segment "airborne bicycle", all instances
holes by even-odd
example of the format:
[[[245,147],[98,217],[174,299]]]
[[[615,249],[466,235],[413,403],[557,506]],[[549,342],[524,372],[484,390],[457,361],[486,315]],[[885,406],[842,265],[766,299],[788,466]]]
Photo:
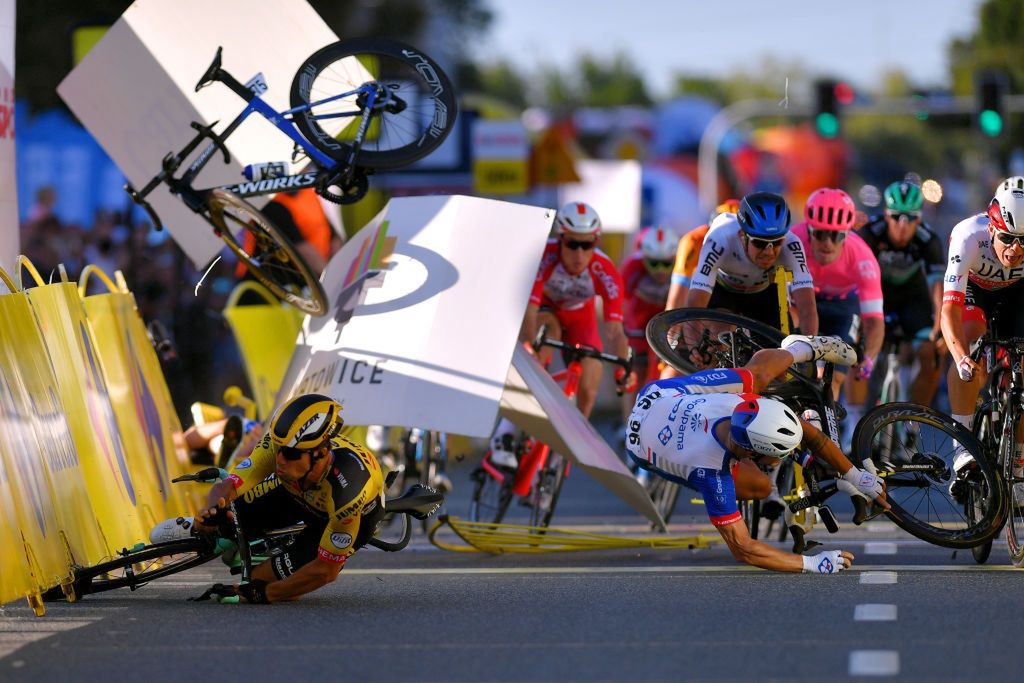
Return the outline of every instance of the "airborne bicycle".
[[[134,202],[145,209],[158,230],[164,225],[146,197],[163,183],[193,211],[202,216],[248,270],[276,296],[311,315],[322,315],[328,309],[325,295],[317,277],[278,228],[244,198],[311,187],[324,198],[342,205],[360,200],[368,191],[368,176],[377,170],[398,168],[422,158],[438,147],[453,128],[457,110],[455,94],[448,78],[435,61],[413,47],[388,40],[365,38],[335,42],[317,51],[303,62],[291,83],[290,108],[279,113],[259,97],[269,88],[260,73],[244,85],[221,67],[221,47],[196,86],[196,92],[214,82],[222,83],[246,102],[244,110],[219,133],[213,131],[218,122],[206,126],[193,121],[196,136],[180,151],[168,153],[162,160],[162,170],[139,191],[129,183],[125,188]],[[283,161],[248,166],[248,181],[202,189],[193,188],[193,180],[219,150],[227,164],[231,160],[224,141],[254,112],[265,118],[294,142],[292,162],[309,161],[299,173],[288,175]],[[211,141],[179,177],[174,175],[205,139]]]

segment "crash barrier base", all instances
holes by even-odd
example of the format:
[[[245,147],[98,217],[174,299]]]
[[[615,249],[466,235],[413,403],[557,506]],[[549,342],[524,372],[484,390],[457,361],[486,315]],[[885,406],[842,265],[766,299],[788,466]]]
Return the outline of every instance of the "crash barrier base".
[[[686,536],[617,536],[566,529],[474,522],[443,514],[429,531],[428,537],[431,543],[440,549],[456,552],[484,552],[493,554],[516,553],[535,553],[634,548],[669,549],[689,549],[708,548],[713,544],[721,541],[720,537],[701,534]],[[466,545],[457,545],[438,538],[438,533],[445,528],[449,529]]]

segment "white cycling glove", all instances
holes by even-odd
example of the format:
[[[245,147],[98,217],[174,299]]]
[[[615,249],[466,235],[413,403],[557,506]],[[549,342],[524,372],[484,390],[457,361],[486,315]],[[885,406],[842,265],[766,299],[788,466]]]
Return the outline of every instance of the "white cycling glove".
[[[841,555],[841,551],[837,550],[828,550],[812,556],[802,556],[803,568],[803,572],[807,573],[830,574],[837,573],[849,567],[848,560]]]
[[[850,484],[861,494],[869,499],[873,499],[879,496],[883,493],[883,487],[881,478],[870,472],[853,467],[849,471],[842,476],[842,480]],[[842,489],[849,491],[837,483]]]

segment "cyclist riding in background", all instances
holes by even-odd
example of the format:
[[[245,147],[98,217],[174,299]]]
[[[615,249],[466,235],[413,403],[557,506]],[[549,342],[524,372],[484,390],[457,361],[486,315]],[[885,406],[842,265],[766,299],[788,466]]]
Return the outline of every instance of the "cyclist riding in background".
[[[878,263],[867,244],[852,230],[856,219],[856,209],[853,201],[844,190],[831,188],[821,188],[809,195],[805,208],[805,221],[792,228],[808,252],[808,266],[813,277],[817,302],[819,333],[840,337],[852,346],[863,343],[863,360],[857,367],[856,379],[858,384],[848,390],[847,401],[848,420],[844,438],[850,439],[853,427],[862,415],[867,389],[865,380],[869,377],[884,340],[884,320],[880,273]],[[844,365],[836,365],[833,381],[834,396],[838,399],[844,378],[849,368]]]
[[[521,330],[521,342],[532,342],[542,324],[547,326],[546,337],[600,349],[602,345],[598,327],[595,298],[602,298],[605,331],[614,354],[624,358],[628,355],[629,345],[623,323],[623,281],[613,261],[597,247],[602,227],[600,218],[593,208],[582,202],[571,202],[560,208],[555,217],[556,238],[549,240],[542,257]],[[588,419],[595,402],[603,368],[601,362],[592,358],[583,358],[577,397],[577,408]],[[516,468],[517,460],[512,448],[516,426],[503,417],[492,436],[492,464]],[[616,381],[627,388],[636,383],[636,373],[616,370]],[[540,361],[547,366],[553,351],[546,347],[540,353]]]
[[[951,233],[940,318],[942,332],[953,361],[947,377],[951,411],[954,419],[971,429],[977,399],[987,371],[969,357],[970,345],[991,326],[996,337],[1024,337],[1024,284],[1024,177],[1016,176],[1005,180],[997,190],[986,212],[977,214],[958,223]],[[958,474],[950,490],[955,493],[955,485],[973,460],[966,450],[960,449],[953,463]],[[1021,435],[1018,431],[1015,457],[1021,460]]]
[[[814,301],[814,286],[801,243],[789,230],[790,212],[783,198],[775,193],[755,192],[743,197],[737,214],[722,214],[713,221],[703,243],[687,297],[687,306],[701,308],[723,308],[762,322],[778,330],[780,323],[778,292],[774,280],[774,271],[777,263],[793,274],[792,297],[803,333],[814,334],[819,330]]]
[[[738,511],[737,499],[765,499],[772,487],[768,476],[759,468],[778,465],[782,458],[797,457],[805,467],[816,457],[832,466],[854,490],[888,508],[882,479],[853,465],[828,437],[781,402],[756,395],[794,363],[821,359],[850,365],[856,358],[854,350],[836,338],[792,335],[783,339],[782,348],[759,350],[744,368],[705,370],[688,376],[657,380],[642,389],[628,423],[627,450],[638,465],[666,479],[701,492],[710,519],[737,560],[758,567],[780,571],[832,574],[850,567],[854,555],[844,550],[829,550],[810,556],[791,554],[752,538]],[[794,453],[802,445],[811,453]]]
[[[645,330],[648,322],[654,315],[664,310],[669,289],[669,280],[676,254],[679,238],[672,230],[661,227],[650,227],[643,231],[638,250],[628,256],[622,263],[621,270],[624,287],[624,325],[634,356],[634,362],[639,374],[644,373],[644,382],[657,376],[658,356],[651,352],[645,336]],[[625,411],[624,418],[632,407],[635,395],[627,391],[623,396]]]
[[[922,219],[923,196],[918,185],[907,181],[896,181],[887,186],[883,193],[885,208],[883,214],[873,217],[857,232],[876,256],[881,272],[885,316],[901,327],[906,339],[901,354],[906,356],[912,344],[916,349],[920,369],[910,384],[909,400],[920,405],[930,405],[938,388],[940,367],[939,358],[944,346],[940,339],[940,320],[936,312],[941,308],[942,284],[945,262],[942,243]]]
[[[671,276],[671,282],[666,303],[665,310],[685,307],[691,280],[696,269],[703,242],[710,228],[710,224],[720,215],[726,213],[735,214],[739,211],[740,200],[734,199],[727,199],[716,207],[709,218],[709,222],[695,228],[683,235],[679,242],[675,256],[675,261]]]
[[[169,540],[177,533],[214,533],[216,529],[204,523],[234,500],[238,520],[247,536],[256,537],[261,532],[304,522],[305,528],[286,549],[253,569],[253,581],[243,586],[218,586],[213,592],[221,596],[239,594],[249,602],[264,603],[294,600],[335,580],[348,558],[371,538],[383,513],[384,478],[376,457],[359,444],[340,436],[342,406],[328,396],[308,393],[289,400],[275,414],[264,437],[249,457],[236,464],[227,478],[211,487],[204,506],[192,519],[169,520],[152,531],[151,541]]]

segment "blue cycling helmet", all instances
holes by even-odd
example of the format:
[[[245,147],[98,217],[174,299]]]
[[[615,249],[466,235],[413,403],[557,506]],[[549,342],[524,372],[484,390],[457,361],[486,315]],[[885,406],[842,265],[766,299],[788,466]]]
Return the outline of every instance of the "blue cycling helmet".
[[[742,197],[737,215],[738,222],[742,230],[749,236],[761,238],[773,238],[785,235],[789,229],[791,218],[790,212],[784,198],[777,194],[769,192],[754,192]]]

